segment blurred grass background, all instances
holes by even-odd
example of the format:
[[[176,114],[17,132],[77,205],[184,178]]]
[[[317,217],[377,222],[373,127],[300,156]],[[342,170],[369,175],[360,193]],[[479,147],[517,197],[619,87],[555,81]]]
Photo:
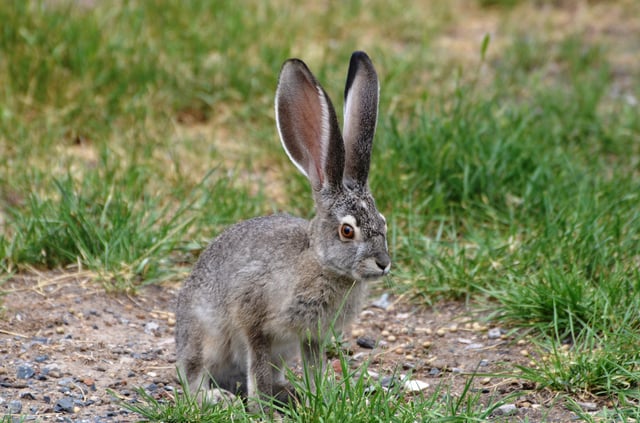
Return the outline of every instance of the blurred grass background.
[[[0,261],[5,279],[33,268],[91,269],[108,290],[133,290],[141,284],[182,279],[204,245],[228,224],[260,214],[281,211],[308,217],[313,213],[307,182],[288,161],[277,139],[272,106],[279,67],[287,57],[303,58],[333,98],[340,116],[348,56],[355,49],[368,51],[381,77],[381,106],[370,183],[380,210],[388,217],[394,266],[389,288],[424,304],[453,298],[487,306],[512,326],[532,328],[550,358],[526,374],[535,381],[558,390],[614,395],[620,400],[637,401],[640,369],[640,138],[640,3],[634,0],[580,1],[457,0],[445,2],[324,1],[298,7],[283,1],[188,1],[10,0],[0,3],[0,213]],[[575,346],[570,353],[553,348],[562,342]]]

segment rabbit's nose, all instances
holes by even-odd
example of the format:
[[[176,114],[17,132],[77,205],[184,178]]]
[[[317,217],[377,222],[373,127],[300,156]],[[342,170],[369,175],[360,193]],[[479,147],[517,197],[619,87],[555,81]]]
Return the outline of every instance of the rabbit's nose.
[[[376,264],[385,275],[389,272],[390,268],[391,261],[389,255],[385,253],[381,253],[376,256],[375,260]]]

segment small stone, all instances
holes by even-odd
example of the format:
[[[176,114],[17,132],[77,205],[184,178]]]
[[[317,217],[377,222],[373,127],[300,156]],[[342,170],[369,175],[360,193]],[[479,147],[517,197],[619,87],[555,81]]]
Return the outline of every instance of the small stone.
[[[176,325],[176,319],[173,317],[169,317],[167,320],[167,325],[170,327],[172,327]]]
[[[473,330],[477,332],[478,331],[482,331],[484,328],[484,326],[477,322],[473,322],[471,326]]]
[[[389,299],[389,294],[387,293],[383,293],[380,298],[372,302],[373,306],[381,309],[386,310],[391,306],[391,303]]]
[[[529,355],[529,354],[528,350],[524,349],[520,351],[520,355],[524,357],[528,357]]]
[[[371,310],[364,310],[360,313],[360,317],[363,319],[367,319],[367,318],[375,316],[375,313]]]
[[[508,416],[512,415],[517,414],[517,408],[515,404],[504,404],[496,409],[494,412],[495,415],[500,416]]]
[[[363,348],[369,349],[373,349],[375,346],[375,340],[372,339],[367,337],[361,337],[356,339],[356,344],[359,346]]]
[[[470,350],[479,350],[484,348],[485,347],[484,344],[480,343],[471,343],[473,344],[469,344],[465,349]]]
[[[62,373],[58,364],[54,363],[44,366],[43,373],[46,372],[46,375],[53,378],[58,378],[62,377]]]
[[[32,378],[35,374],[35,370],[34,369],[31,365],[27,364],[24,364],[17,367],[16,377],[19,379],[28,379]]]
[[[430,369],[429,374],[431,376],[436,376],[440,374],[442,372],[437,368],[434,367]]]
[[[422,341],[422,346],[424,349],[428,349],[431,348],[432,344],[432,342],[430,341],[424,341],[423,343]]]
[[[64,334],[65,330],[66,329],[62,326],[58,326],[55,328],[55,332],[58,334]]]
[[[57,412],[73,413],[75,408],[74,404],[72,399],[64,397],[57,401],[54,407],[54,411]]]
[[[18,400],[13,400],[8,403],[8,408],[9,414],[20,414],[22,411],[22,402]]]
[[[390,336],[386,336],[388,337],[386,338],[388,342],[395,342],[397,340],[396,336],[392,335],[388,335]]]
[[[36,362],[41,363],[49,359],[49,356],[47,355],[40,355],[35,358],[35,360]]]
[[[527,344],[527,342],[523,339],[521,339],[517,341],[517,345],[522,346]]]
[[[491,379],[490,377],[485,377],[480,380],[480,382],[482,385],[486,385],[490,383]]]
[[[392,376],[384,376],[380,381],[380,385],[385,388],[390,388],[394,386],[396,382],[396,379]]]
[[[453,333],[456,333],[458,330],[458,325],[456,324],[451,324],[453,325],[449,326],[448,330]]]
[[[596,403],[592,402],[576,402],[576,404],[582,408],[584,410],[589,412],[596,411],[597,411],[598,407],[598,406]]]
[[[147,334],[153,335],[154,333],[158,331],[160,327],[158,323],[151,321],[153,322],[147,322],[144,327],[144,332]]]
[[[356,328],[352,330],[352,336],[357,339],[357,338],[361,337],[365,334],[365,330],[361,328]]]
[[[492,328],[491,330],[490,328],[487,334],[489,339],[498,339],[501,337],[502,333],[501,329],[499,328]]]
[[[404,389],[409,392],[420,392],[426,390],[430,385],[426,382],[418,380],[409,380],[404,383]]]
[[[443,328],[439,328],[436,332],[436,335],[440,337],[443,337],[446,333],[446,332]]]
[[[479,366],[481,367],[485,367],[489,365],[489,361],[485,359],[483,359],[479,362]]]

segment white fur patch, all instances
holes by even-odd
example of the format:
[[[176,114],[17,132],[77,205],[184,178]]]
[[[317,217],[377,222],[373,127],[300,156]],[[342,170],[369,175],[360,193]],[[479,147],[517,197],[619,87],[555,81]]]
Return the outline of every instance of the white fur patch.
[[[381,213],[379,213],[379,215],[382,219],[384,223],[384,230],[386,234],[387,231],[387,222],[385,216]]]

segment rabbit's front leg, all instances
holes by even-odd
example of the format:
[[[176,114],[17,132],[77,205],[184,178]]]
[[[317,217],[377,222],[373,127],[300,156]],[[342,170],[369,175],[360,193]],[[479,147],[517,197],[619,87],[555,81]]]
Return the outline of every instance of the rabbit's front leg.
[[[270,350],[271,346],[268,337],[261,333],[255,334],[249,337],[248,353],[247,356],[248,360],[247,367],[248,371],[247,390],[247,394],[249,401],[255,402],[251,407],[256,411],[260,409],[260,405],[259,400],[264,400],[273,394],[273,377],[272,366],[270,362],[271,355]]]

